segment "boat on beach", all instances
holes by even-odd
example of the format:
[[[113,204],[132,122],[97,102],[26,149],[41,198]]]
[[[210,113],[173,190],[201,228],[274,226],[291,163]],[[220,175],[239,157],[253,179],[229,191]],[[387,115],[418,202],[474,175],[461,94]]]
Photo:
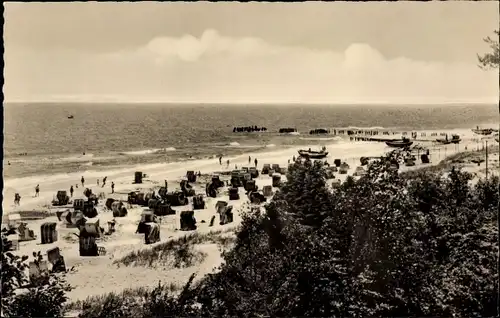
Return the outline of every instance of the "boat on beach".
[[[298,150],[299,155],[302,157],[313,159],[322,159],[328,156],[329,153],[327,152],[325,147],[322,147],[324,148],[320,151],[314,151],[310,149],[308,150]]]
[[[72,119],[75,117],[72,115],[67,116],[68,119]]]
[[[476,133],[474,134],[484,135],[488,135],[492,134],[494,130],[490,128],[480,129],[479,126],[476,126],[476,129],[472,129],[472,132]]]
[[[389,147],[398,148],[405,148],[410,147],[413,143],[414,142],[406,138],[404,138],[400,140],[390,140],[385,142]]]
[[[442,144],[459,144],[461,140],[460,136],[458,135],[452,135],[452,138],[450,139],[449,140],[448,136],[447,134],[445,139],[436,139],[436,142],[438,142]]]

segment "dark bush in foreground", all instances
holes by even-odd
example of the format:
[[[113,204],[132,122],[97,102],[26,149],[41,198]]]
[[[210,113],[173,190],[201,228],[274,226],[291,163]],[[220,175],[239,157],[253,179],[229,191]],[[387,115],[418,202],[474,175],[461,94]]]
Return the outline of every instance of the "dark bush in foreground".
[[[498,201],[498,177],[471,186],[469,174],[454,170],[445,179],[440,173],[407,175],[389,171],[385,163],[379,162],[371,165],[367,175],[358,181],[347,184],[332,192],[326,191],[321,164],[306,165],[296,164],[289,171],[287,183],[269,206],[265,215],[249,215],[245,217],[234,248],[225,258],[221,271],[202,280],[198,300],[201,304],[201,314],[208,316],[248,316],[259,315],[284,316],[496,316],[496,282],[498,278],[496,263],[498,231],[496,224]]]
[[[27,256],[18,257],[11,253],[12,247],[12,242],[8,240],[7,236],[10,231],[2,229],[2,266],[1,270],[2,280],[2,317],[64,317],[63,306],[67,300],[66,293],[70,288],[65,282],[63,274],[45,274],[39,279],[40,284],[34,286],[28,282],[25,272],[27,268]],[[35,263],[42,260],[40,253],[36,254],[34,252]]]

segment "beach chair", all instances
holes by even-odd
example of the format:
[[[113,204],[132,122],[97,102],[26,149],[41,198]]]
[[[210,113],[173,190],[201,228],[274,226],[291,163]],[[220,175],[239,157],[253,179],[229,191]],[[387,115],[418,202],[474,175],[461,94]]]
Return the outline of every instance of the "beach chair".
[[[93,218],[97,216],[98,214],[97,210],[94,206],[94,202],[90,201],[86,201],[85,203],[84,201],[83,211],[82,211],[84,216],[88,218]]]
[[[270,169],[271,169],[271,165],[269,164],[264,164],[262,169],[261,172],[263,174],[268,174]]]
[[[105,203],[105,207],[109,210],[111,211],[112,209],[112,205],[116,200],[112,198],[108,198]]]
[[[258,168],[252,167],[249,170],[249,172],[252,178],[257,178],[259,175],[259,171],[256,169]]]
[[[340,187],[341,185],[341,180],[339,179],[335,179],[337,180],[332,181],[332,188],[334,188],[335,189]]]
[[[165,202],[162,202],[156,206],[154,210],[154,214],[157,216],[162,216],[173,215],[177,214],[175,210],[171,208],[171,205]]]
[[[223,225],[234,222],[233,221],[233,213],[232,211],[233,207],[231,206],[225,206],[219,215],[220,217],[220,225]]]
[[[134,183],[137,184],[141,184],[142,182],[143,177],[143,173],[139,171],[136,171],[134,175]]]
[[[27,241],[35,240],[36,238],[36,234],[35,236],[34,231],[28,228],[27,223],[23,222],[21,222],[18,227],[17,230],[19,234],[19,240],[20,242]]]
[[[156,215],[152,212],[154,211],[146,211],[141,214],[141,219],[139,223],[137,228],[136,233],[141,234],[146,233],[147,229],[146,224],[149,223],[158,223],[158,219]]]
[[[239,200],[240,198],[238,191],[238,189],[237,187],[233,187],[229,189],[229,200]]]
[[[172,206],[183,206],[187,204],[189,202],[182,191],[174,191],[176,192],[171,192],[167,194],[166,199],[167,202]]]
[[[266,199],[264,195],[256,191],[253,191],[248,194],[249,199],[252,204],[261,204],[262,202],[266,202]]]
[[[340,167],[341,163],[341,159],[336,159],[334,160],[334,164],[336,167]]]
[[[281,175],[278,173],[276,173],[272,175],[272,186],[275,187],[280,187],[281,185]]]
[[[81,233],[79,237],[79,252],[80,256],[87,257],[92,257],[99,256],[98,245],[97,247],[96,239],[94,236]]]
[[[224,201],[218,201],[215,205],[215,209],[217,213],[220,213],[221,210],[228,205],[228,202]]]
[[[75,199],[73,202],[73,207],[75,211],[83,211],[83,207],[84,207],[85,200],[81,199]]]
[[[182,211],[180,217],[180,229],[181,231],[185,231],[196,230],[197,228],[196,224],[196,220],[194,216],[194,211]]]
[[[263,194],[265,197],[269,197],[273,195],[273,191],[272,186],[268,185],[267,185],[263,187]]]
[[[256,183],[255,180],[251,180],[247,181],[245,185],[245,189],[247,192],[250,191],[256,191],[257,189]]]
[[[58,233],[56,229],[57,224],[54,222],[48,222],[41,225],[41,244],[49,244],[57,241],[58,239]]]
[[[429,157],[427,154],[422,154],[421,157],[421,162],[424,164],[428,164],[430,162]]]
[[[193,209],[196,210],[205,209],[205,202],[203,196],[200,194],[199,194],[193,197]]]
[[[160,228],[159,224],[152,222],[150,222],[145,224],[145,244],[152,244],[160,241]]]
[[[187,171],[186,177],[189,182],[194,182],[192,183],[196,182],[197,178],[197,177],[194,171]]]

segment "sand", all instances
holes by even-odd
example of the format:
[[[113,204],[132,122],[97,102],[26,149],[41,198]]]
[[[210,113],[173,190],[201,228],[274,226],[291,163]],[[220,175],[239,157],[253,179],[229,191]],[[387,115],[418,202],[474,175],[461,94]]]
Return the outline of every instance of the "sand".
[[[206,252],[207,256],[202,263],[192,267],[184,268],[156,269],[140,267],[118,267],[113,264],[114,260],[135,250],[146,249],[174,238],[191,233],[177,230],[180,225],[180,213],[161,218],[161,242],[150,245],[144,245],[144,235],[135,233],[143,207],[129,209],[128,217],[116,218],[116,232],[97,243],[107,249],[107,255],[97,257],[80,257],[77,238],[73,233],[79,233],[76,228],[68,228],[54,216],[42,220],[28,221],[28,227],[36,232],[37,240],[20,243],[19,254],[28,255],[35,251],[45,252],[56,245],[60,248],[68,268],[75,267],[67,276],[67,281],[75,288],[69,294],[70,301],[83,300],[89,296],[121,291],[126,288],[157,285],[160,280],[164,283],[184,284],[192,273],[197,273],[199,277],[214,270],[222,261],[218,247],[214,244],[205,244],[196,247]],[[250,153],[223,159],[223,166],[220,165],[218,159],[194,160],[165,164],[152,164],[139,167],[132,166],[106,171],[51,175],[5,180],[3,209],[8,212],[47,209],[58,190],[69,190],[70,185],[79,183],[82,174],[86,180],[86,185],[96,193],[104,192],[105,196],[126,201],[128,191],[145,190],[161,186],[168,179],[169,189],[179,188],[179,182],[189,169],[209,175],[215,171],[227,171],[245,166],[253,166],[253,159],[257,156],[259,171],[265,163],[278,164],[284,168],[300,148],[288,148],[254,154]],[[347,175],[337,174],[336,178],[343,180],[354,172],[361,156],[379,156],[390,150],[384,143],[336,141],[329,140],[326,146],[330,153],[327,161],[332,164],[334,159],[340,158],[351,166]],[[208,226],[210,219],[215,213],[215,203],[220,200],[229,201],[226,187],[217,198],[205,198],[207,209],[194,211],[198,227],[197,232],[234,229],[240,223],[242,206],[249,203],[242,189],[240,189],[240,200],[228,202],[234,207],[234,222],[223,226],[218,224],[218,216],[213,227]],[[431,164],[436,164],[445,157],[462,150],[468,145],[469,149],[475,145],[475,141],[465,142],[458,147],[454,145],[439,146],[439,151],[433,150],[431,154]],[[57,222],[58,241],[51,244],[40,245],[40,225],[46,222]],[[103,209],[104,200],[100,201],[98,208],[101,228],[107,229],[107,221],[112,220],[112,213]],[[149,176],[140,185],[132,184],[135,171],[141,171]],[[265,185],[271,185],[271,178],[266,175],[261,175],[255,180],[260,190]],[[205,194],[205,183],[198,182],[193,184],[197,193]],[[13,205],[13,197],[16,192],[20,193],[22,197],[20,208]],[[107,185],[103,188],[97,186],[96,180],[107,176]],[[83,189],[80,184],[73,198],[83,198]],[[40,184],[40,197],[33,197],[35,184]],[[190,205],[182,207],[173,207],[177,211],[190,209]],[[110,183],[115,182],[115,194],[111,194]],[[231,160],[228,168],[225,163],[227,159]],[[248,163],[248,156],[252,156],[252,163]],[[54,207],[49,210],[55,213],[58,209]]]

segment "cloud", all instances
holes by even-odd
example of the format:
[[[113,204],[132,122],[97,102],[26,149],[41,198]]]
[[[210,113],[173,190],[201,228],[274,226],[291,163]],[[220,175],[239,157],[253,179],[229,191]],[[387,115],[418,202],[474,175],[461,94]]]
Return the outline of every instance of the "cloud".
[[[342,52],[312,49],[298,46],[274,45],[259,38],[247,37],[238,38],[221,35],[215,30],[210,29],[203,32],[201,36],[186,35],[179,37],[156,37],[137,49],[96,55],[55,51],[42,54],[25,52],[21,55],[13,50],[6,50],[6,96],[12,95],[18,98],[33,96],[75,95],[80,99],[111,96],[131,101],[240,102],[281,102],[326,103],[387,102],[391,103],[491,102],[498,102],[498,73],[479,70],[473,55],[469,64],[410,60],[403,56],[393,59],[387,59],[374,48],[364,43],[353,43]]]

